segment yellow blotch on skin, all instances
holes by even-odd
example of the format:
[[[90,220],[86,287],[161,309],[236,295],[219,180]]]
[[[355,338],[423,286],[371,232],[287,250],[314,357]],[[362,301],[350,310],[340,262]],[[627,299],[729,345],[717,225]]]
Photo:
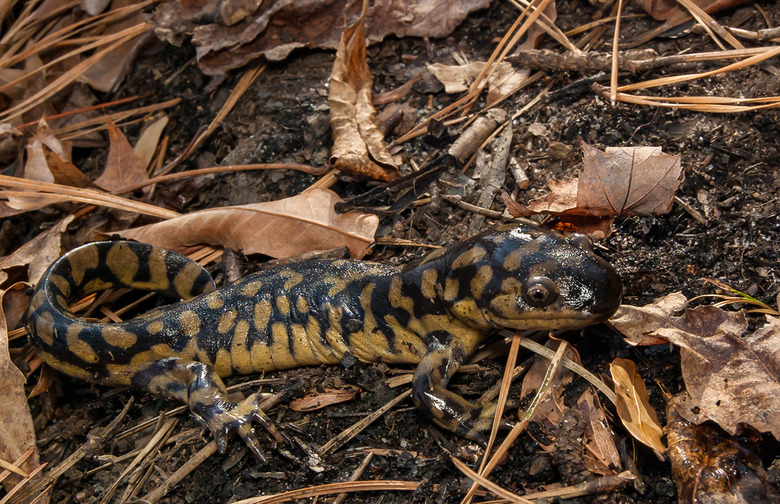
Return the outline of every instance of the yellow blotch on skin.
[[[413,313],[414,303],[412,299],[402,294],[402,282],[400,276],[397,276],[392,279],[389,291],[389,298],[392,306],[396,308],[401,308],[410,313]],[[366,300],[371,300],[371,293],[374,285],[369,283],[361,294],[361,299],[363,302],[365,309]]]
[[[220,334],[225,334],[230,330],[234,323],[237,316],[237,310],[230,310],[225,312],[220,316],[217,329]]]
[[[225,377],[233,375],[232,361],[230,353],[225,349],[218,349],[215,360],[214,367],[216,374],[221,377]]]
[[[281,314],[287,316],[290,312],[290,301],[288,297],[283,295],[281,295],[276,298],[276,304],[277,308]]]
[[[249,327],[249,321],[242,319],[236,323],[233,335],[230,352],[230,356],[232,361],[232,367],[240,374],[248,374],[259,370],[253,369],[251,354],[247,346],[247,338]]]
[[[53,342],[53,337],[54,319],[50,312],[44,312],[36,319],[34,328],[36,336],[47,346],[51,345]],[[43,291],[39,291],[39,294],[43,295]],[[37,293],[35,297],[38,297]]]
[[[445,279],[444,299],[447,301],[453,301],[457,298],[459,290],[459,284],[458,280],[449,277]]]
[[[129,348],[137,342],[137,336],[132,333],[115,326],[108,325],[104,327],[102,334],[103,337],[109,345],[125,349]]]
[[[240,292],[242,296],[249,297],[254,297],[262,286],[262,282],[255,280],[253,281],[249,281],[242,285]]]
[[[146,326],[146,331],[151,335],[155,335],[162,331],[164,327],[164,323],[159,320],[157,320],[150,323]]]
[[[97,247],[85,247],[72,256],[71,255],[68,259],[70,266],[70,274],[76,285],[82,285],[86,270],[96,268],[99,262],[99,257]]]
[[[335,277],[331,277],[326,280],[331,286],[328,291],[328,296],[332,298],[343,291],[346,287],[346,282],[339,278]]]
[[[481,299],[485,288],[490,281],[493,275],[493,269],[489,266],[486,265],[479,268],[471,281],[471,295],[476,299]]]
[[[45,361],[52,367],[63,374],[85,381],[93,381],[93,375],[84,369],[72,364],[60,361],[53,356],[46,354],[43,355]],[[129,384],[129,380],[128,383],[118,383],[115,385],[120,385]]]
[[[224,306],[224,300],[220,296],[216,295],[211,295],[207,300],[207,307],[213,310],[216,310]]]
[[[139,267],[139,259],[136,253],[132,250],[126,242],[117,242],[109,250],[106,257],[106,264],[114,275],[122,282],[127,285],[137,285],[133,280]],[[154,252],[150,256],[150,263],[154,262]]]
[[[272,323],[271,330],[271,356],[274,365],[274,369],[284,369],[299,366],[292,354],[288,344],[288,334],[286,325],[281,322]]]
[[[272,304],[267,300],[262,300],[255,304],[253,322],[257,331],[262,334],[266,334],[268,329],[268,324],[272,311]]]
[[[452,265],[452,269],[458,269],[475,263],[486,255],[486,250],[481,247],[472,247],[464,252],[454,261]]]
[[[66,296],[70,296],[70,284],[67,279],[60,275],[52,274],[50,278],[51,282]]]
[[[173,284],[178,294],[184,299],[191,299],[194,295],[193,290],[196,280],[203,270],[195,261],[188,263],[176,274],[173,280]],[[211,290],[207,288],[206,291]]]
[[[300,273],[293,271],[284,271],[281,275],[287,278],[284,284],[284,289],[289,291],[291,289],[295,286],[302,282],[304,278]]]
[[[303,297],[298,297],[296,300],[296,308],[299,313],[307,313],[309,310],[309,305],[307,299]]]
[[[438,272],[433,268],[429,268],[423,272],[422,276],[422,280],[421,291],[426,298],[433,299],[437,297],[436,286],[438,278]]]
[[[200,331],[201,321],[199,316],[193,310],[186,310],[179,315],[179,321],[185,335],[189,337],[195,337]]]
[[[82,324],[74,324],[67,328],[66,339],[68,349],[78,357],[89,364],[94,364],[98,362],[99,358],[90,345],[88,344],[79,337],[79,334],[83,328]]]
[[[508,271],[514,271],[520,268],[524,260],[527,256],[540,250],[540,243],[535,241],[531,241],[510,253],[505,257],[503,266]]]

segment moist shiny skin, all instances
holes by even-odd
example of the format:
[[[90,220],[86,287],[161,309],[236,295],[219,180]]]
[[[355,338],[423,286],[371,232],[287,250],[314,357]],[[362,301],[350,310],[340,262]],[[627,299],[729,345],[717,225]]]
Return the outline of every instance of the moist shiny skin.
[[[130,242],[98,242],[75,249],[52,264],[32,294],[28,316],[29,337],[48,364],[68,375],[99,384],[133,386],[187,404],[194,415],[212,431],[222,452],[229,432],[237,431],[259,458],[263,457],[251,425],[256,420],[270,427],[254,394],[238,405],[228,400],[221,377],[338,362],[348,353],[365,362],[417,363],[412,398],[438,425],[477,441],[492,422],[495,404],[478,406],[445,389],[460,364],[497,329],[576,329],[605,320],[618,308],[623,288],[614,268],[592,253],[584,236],[559,234],[533,227],[512,225],[496,228],[430,254],[418,264],[403,269],[357,260],[310,261],[264,270],[217,290],[208,272],[184,256],[153,246]],[[118,286],[160,292],[182,300],[126,322],[103,324],[77,318],[68,309],[69,303],[86,294]]]

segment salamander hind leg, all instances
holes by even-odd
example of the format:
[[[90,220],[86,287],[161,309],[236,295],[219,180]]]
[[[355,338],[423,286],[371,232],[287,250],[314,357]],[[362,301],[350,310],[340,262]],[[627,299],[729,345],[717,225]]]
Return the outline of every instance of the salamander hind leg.
[[[186,403],[197,420],[211,431],[220,453],[224,453],[227,446],[227,438],[231,432],[237,433],[259,460],[265,464],[266,460],[252,426],[252,422],[257,422],[268,430],[280,442],[284,441],[273,424],[260,407],[258,394],[252,394],[240,403],[234,403],[228,400],[226,389],[222,381],[211,366],[200,362],[183,360],[178,358],[170,358],[150,363],[136,373],[132,380],[132,385],[169,399]]]
[[[461,436],[486,446],[486,440],[483,433],[491,428],[495,416],[496,404],[492,402],[484,405],[477,405],[446,389],[447,383],[463,362],[465,354],[460,347],[433,342],[416,369],[412,385],[413,391],[412,397],[417,406],[426,412],[436,424]]]

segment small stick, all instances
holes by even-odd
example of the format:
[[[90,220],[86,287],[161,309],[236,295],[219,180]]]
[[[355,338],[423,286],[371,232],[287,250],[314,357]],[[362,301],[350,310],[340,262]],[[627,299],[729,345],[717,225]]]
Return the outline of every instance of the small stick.
[[[360,464],[353,473],[348,480],[352,482],[357,480],[361,477],[365,470],[368,466],[374,454],[372,451],[368,451],[363,459]],[[340,494],[334,499],[332,504],[343,504],[349,494],[345,492]]]
[[[373,422],[385,414],[389,410],[397,404],[410,397],[412,392],[411,389],[409,389],[385,404],[376,411],[365,417],[337,435],[332,439],[320,448],[319,452],[320,456],[324,456],[347,442]]]
[[[489,208],[492,204],[495,198],[506,178],[507,165],[509,161],[512,137],[512,131],[511,124],[507,124],[494,142],[493,155],[490,161],[487,172],[482,179],[482,189],[477,200],[477,206],[484,208]],[[476,214],[471,220],[469,227],[469,235],[476,234],[481,228],[485,220],[485,216],[481,214]]]

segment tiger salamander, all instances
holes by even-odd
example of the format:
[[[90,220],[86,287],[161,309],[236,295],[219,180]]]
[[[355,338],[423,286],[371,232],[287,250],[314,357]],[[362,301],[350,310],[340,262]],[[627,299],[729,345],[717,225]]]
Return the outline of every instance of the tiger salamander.
[[[32,293],[28,315],[30,339],[48,364],[67,375],[95,383],[114,386],[130,385],[188,405],[193,415],[211,430],[222,453],[229,433],[237,432],[260,459],[262,455],[251,422],[265,420],[254,394],[238,405],[229,401],[221,377],[338,362],[348,353],[364,362],[418,363],[413,380],[413,400],[435,423],[468,438],[482,440],[481,432],[491,427],[495,404],[478,406],[445,389],[449,380],[466,358],[498,328],[547,330],[580,328],[607,319],[620,304],[622,286],[615,269],[591,251],[587,239],[580,235],[565,236],[533,226],[502,226],[429,254],[420,263],[403,268],[355,260],[310,261],[263,270],[219,289],[202,266],[179,254],[149,245],[125,241],[92,243],[75,249],[52,264]],[[78,318],[69,311],[69,303],[89,293],[119,286],[158,292],[184,300],[122,323],[98,323]]]

